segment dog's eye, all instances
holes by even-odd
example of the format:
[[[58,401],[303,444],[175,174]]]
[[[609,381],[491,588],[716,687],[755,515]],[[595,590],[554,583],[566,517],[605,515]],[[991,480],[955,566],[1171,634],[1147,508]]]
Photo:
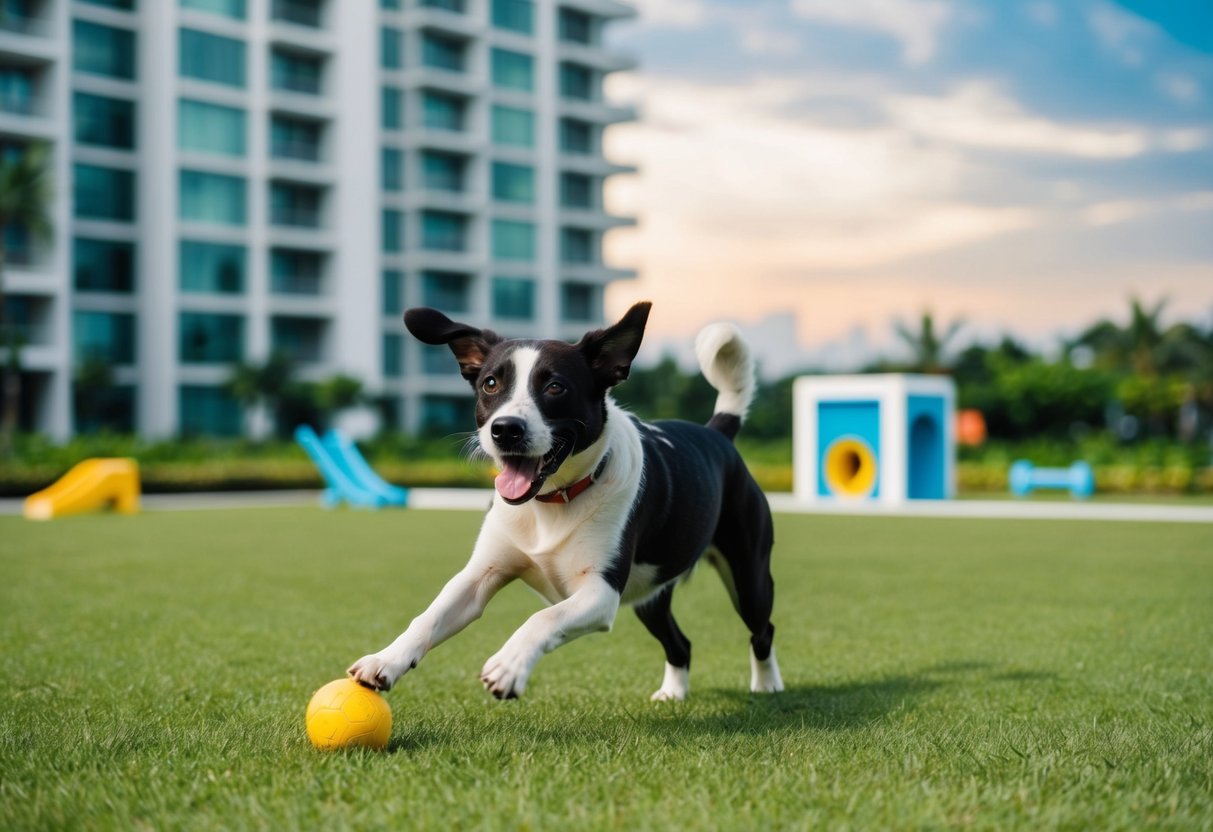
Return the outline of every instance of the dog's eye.
[[[562,395],[566,390],[565,386],[558,382],[550,382],[545,388],[545,394],[554,397]]]
[[[482,390],[488,394],[494,394],[500,391],[500,385],[496,378],[490,375],[482,383]]]

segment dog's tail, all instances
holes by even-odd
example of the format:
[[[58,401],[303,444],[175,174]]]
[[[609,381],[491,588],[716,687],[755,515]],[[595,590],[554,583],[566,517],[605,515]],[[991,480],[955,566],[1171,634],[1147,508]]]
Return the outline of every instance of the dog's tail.
[[[753,357],[739,330],[733,324],[717,323],[708,326],[699,333],[695,341],[695,349],[703,375],[718,392],[713,416],[708,423],[708,427],[718,430],[731,440],[737,435],[755,393],[756,379]]]

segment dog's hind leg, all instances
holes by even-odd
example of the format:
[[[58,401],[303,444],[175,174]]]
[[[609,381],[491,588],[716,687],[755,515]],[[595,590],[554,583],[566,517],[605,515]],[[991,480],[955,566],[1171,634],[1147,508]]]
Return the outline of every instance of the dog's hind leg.
[[[663,684],[651,697],[651,701],[684,700],[689,692],[689,670],[691,651],[691,643],[678,626],[672,614],[671,605],[673,589],[672,584],[662,589],[657,595],[634,607],[637,616],[653,636],[660,640],[665,652],[666,660]]]

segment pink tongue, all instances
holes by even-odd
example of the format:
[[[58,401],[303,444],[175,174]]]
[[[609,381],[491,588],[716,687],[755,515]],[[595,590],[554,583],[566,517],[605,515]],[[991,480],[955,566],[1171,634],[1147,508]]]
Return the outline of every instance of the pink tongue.
[[[522,498],[528,492],[537,473],[538,464],[528,461],[522,465],[511,461],[505,462],[502,470],[495,479],[495,486],[499,494],[509,500],[516,500]]]

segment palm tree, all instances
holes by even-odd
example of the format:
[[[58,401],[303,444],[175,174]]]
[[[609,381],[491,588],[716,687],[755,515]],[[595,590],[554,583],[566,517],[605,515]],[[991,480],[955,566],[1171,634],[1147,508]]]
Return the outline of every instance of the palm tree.
[[[33,239],[46,240],[52,235],[52,226],[49,213],[52,194],[48,168],[48,152],[45,143],[30,144],[21,155],[13,159],[0,160],[0,347],[7,347],[7,355],[2,372],[3,410],[0,416],[0,453],[8,454],[18,422],[21,391],[21,341],[18,328],[7,321],[3,274],[6,254],[7,231],[13,227],[21,228]]]
[[[900,322],[895,323],[896,333],[910,349],[912,354],[911,368],[919,372],[938,374],[946,371],[945,352],[948,344],[957,334],[963,326],[963,321],[958,320],[949,325],[942,333],[938,335],[933,315],[930,311],[925,311],[921,316],[917,332]]]
[[[292,386],[295,367],[290,356],[282,352],[274,352],[263,364],[239,362],[234,366],[225,386],[229,394],[247,410],[263,405],[276,417],[283,398]]]

